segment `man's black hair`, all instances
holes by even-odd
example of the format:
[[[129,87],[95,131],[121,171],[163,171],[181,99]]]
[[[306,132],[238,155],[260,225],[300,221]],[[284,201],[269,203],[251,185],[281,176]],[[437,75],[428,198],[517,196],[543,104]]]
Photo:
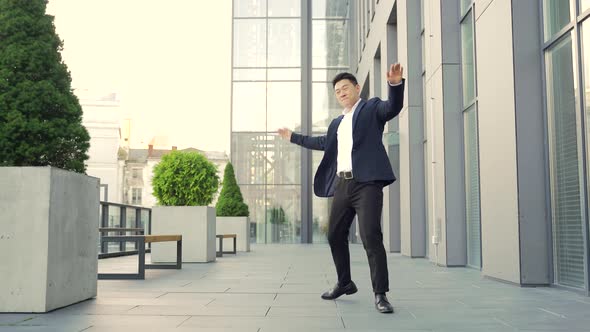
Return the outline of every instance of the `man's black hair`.
[[[342,80],[348,80],[353,83],[354,86],[358,85],[358,82],[355,76],[352,74],[345,72],[344,72],[335,76],[332,82],[333,83],[333,87],[335,87],[336,83],[337,83]]]

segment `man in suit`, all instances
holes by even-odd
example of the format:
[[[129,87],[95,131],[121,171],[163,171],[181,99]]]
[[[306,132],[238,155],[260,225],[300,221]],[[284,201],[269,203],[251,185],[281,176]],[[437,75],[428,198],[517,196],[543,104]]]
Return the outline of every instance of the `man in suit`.
[[[358,218],[361,238],[368,257],[376,309],[383,313],[393,313],[393,308],[386,296],[389,289],[387,262],[381,226],[381,217],[383,202],[383,188],[396,180],[382,141],[382,137],[385,124],[399,114],[403,106],[404,85],[403,68],[400,64],[392,65],[387,73],[388,89],[388,101],[383,101],[378,98],[366,100],[360,99],[360,87],[355,77],[349,73],[341,73],[334,78],[333,83],[336,98],[344,109],[341,115],[331,121],[326,135],[314,137],[300,135],[285,128],[279,129],[279,135],[305,148],[324,151],[324,155],[314,178],[314,193],[320,197],[334,197],[329,220],[328,239],[338,278],[336,285],[321,296],[325,300],[333,300],[345,294],[349,295],[357,292],[357,288],[351,278],[348,239],[350,227],[356,214]]]

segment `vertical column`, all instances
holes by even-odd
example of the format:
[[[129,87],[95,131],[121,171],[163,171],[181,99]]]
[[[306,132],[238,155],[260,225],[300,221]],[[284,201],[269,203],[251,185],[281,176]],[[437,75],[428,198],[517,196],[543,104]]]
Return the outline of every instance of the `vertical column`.
[[[384,221],[383,225],[384,241],[386,249],[390,252],[401,252],[400,227],[400,185],[399,180],[384,190]],[[381,60],[379,63],[380,67],[375,69],[376,75],[380,75],[381,93],[380,98],[387,99],[388,85],[384,76],[390,65],[399,61],[398,56],[398,47],[397,25],[390,19],[384,28],[384,38],[381,42],[380,53]],[[386,144],[388,155],[394,172],[399,179],[402,175],[400,171],[399,126],[399,120],[397,117],[387,123],[388,140]]]
[[[311,50],[312,36],[312,12],[311,0],[302,0],[301,3],[301,58],[301,133],[304,135],[311,135],[312,127],[312,104],[311,100],[312,96],[311,90],[312,86],[311,68],[312,48]],[[312,151],[307,149],[302,149],[301,156],[301,216],[302,220],[301,239],[301,243],[312,243],[313,222],[312,207],[313,198],[312,183],[313,178],[312,169]]]
[[[420,1],[408,0],[398,0],[397,4],[398,52],[399,61],[405,68],[406,83],[404,108],[399,116],[399,134],[400,140],[399,153],[400,163],[399,176],[400,200],[400,220],[401,254],[412,257],[425,257],[425,228],[424,171],[422,96],[420,24]]]

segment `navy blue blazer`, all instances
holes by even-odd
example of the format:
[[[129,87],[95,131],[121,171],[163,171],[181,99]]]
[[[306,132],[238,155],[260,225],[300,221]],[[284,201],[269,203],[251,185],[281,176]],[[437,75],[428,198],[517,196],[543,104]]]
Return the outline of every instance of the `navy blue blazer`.
[[[385,124],[399,114],[403,105],[405,79],[402,84],[388,87],[388,101],[383,101],[378,98],[373,98],[366,101],[361,99],[353,116],[353,136],[352,159],[353,175],[356,181],[361,182],[379,181],[386,185],[393,183],[396,179],[382,141],[383,132]],[[314,178],[314,193],[320,197],[331,197],[334,193],[337,164],[338,145],[337,138],[337,130],[344,115],[341,115],[331,121],[326,135],[313,137],[292,133],[291,142],[309,149],[325,151]]]

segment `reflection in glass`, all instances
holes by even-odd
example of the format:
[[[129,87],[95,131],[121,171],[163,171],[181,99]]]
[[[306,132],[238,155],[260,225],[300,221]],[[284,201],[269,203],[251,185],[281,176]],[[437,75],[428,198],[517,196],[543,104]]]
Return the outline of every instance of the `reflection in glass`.
[[[468,265],[477,268],[481,268],[480,207],[479,182],[479,173],[477,121],[475,110],[475,106],[471,106],[471,108],[464,113],[464,133],[465,155],[465,175],[466,197],[467,239],[467,245]]]
[[[238,185],[249,184],[265,184],[266,160],[266,133],[244,133],[232,132],[232,160]]]
[[[268,0],[268,17],[299,17],[301,12],[301,0]]]
[[[234,17],[260,17],[265,16],[266,12],[266,0],[249,0],[245,1],[241,0],[233,1],[234,11]]]
[[[466,13],[470,6],[473,1],[474,0],[461,0],[461,13],[462,15]]]
[[[109,206],[107,227],[121,227],[121,208],[116,206]],[[107,246],[107,249],[109,253],[122,251],[120,249],[120,243],[117,243],[109,242]]]
[[[267,162],[266,166],[267,184],[301,184],[301,148],[298,146],[293,144],[274,133],[269,133],[267,136]]]
[[[265,243],[266,229],[265,224],[266,220],[265,216],[266,196],[265,185],[249,185],[239,184],[244,201],[248,206],[250,215],[249,216],[251,231],[251,238],[252,242],[261,243]]]
[[[232,131],[266,131],[266,82],[233,82],[232,119]]]
[[[548,40],[552,37],[569,23],[571,22],[574,15],[572,11],[573,9],[570,2],[572,0],[543,0],[544,26],[545,40]]]
[[[268,19],[268,67],[296,67],[300,66],[301,60],[301,19]]]
[[[578,153],[579,143],[577,138],[579,125],[576,114],[576,66],[572,50],[572,33],[546,51],[547,102],[549,133],[550,178],[551,182],[553,232],[556,275],[556,283],[570,287],[583,288],[585,275],[584,268],[584,243],[582,222],[581,185],[580,173],[581,161]]]
[[[301,121],[301,82],[268,82],[267,87],[267,115],[268,123],[267,127],[269,132],[276,132],[279,128],[286,127],[297,131],[300,129]]]
[[[474,55],[473,32],[473,12],[470,12],[461,24],[462,54],[463,97],[463,106],[466,107],[473,103],[475,98],[475,84]]]
[[[342,108],[338,103],[334,95],[332,83],[312,83],[312,92],[313,96],[312,105],[312,115],[313,131],[326,132],[331,121],[342,113]]]
[[[312,0],[312,18],[344,18],[348,17],[348,8],[349,2],[341,0]]]
[[[342,67],[348,67],[349,57],[347,26],[347,20],[331,20],[329,21],[315,20],[312,25],[313,32],[312,43],[312,66],[315,68]]]
[[[301,198],[300,200],[301,188],[299,185],[267,185],[266,224],[266,239],[267,243],[301,243]]]
[[[246,20],[234,19],[234,60],[234,67],[262,67],[266,66],[266,21],[263,19],[248,19]]]
[[[126,211],[126,222],[125,227],[130,228],[135,228],[137,227],[136,216],[136,210],[131,208],[127,208]],[[125,242],[124,245],[124,250],[126,251],[135,250],[136,248],[136,243],[132,242]]]

